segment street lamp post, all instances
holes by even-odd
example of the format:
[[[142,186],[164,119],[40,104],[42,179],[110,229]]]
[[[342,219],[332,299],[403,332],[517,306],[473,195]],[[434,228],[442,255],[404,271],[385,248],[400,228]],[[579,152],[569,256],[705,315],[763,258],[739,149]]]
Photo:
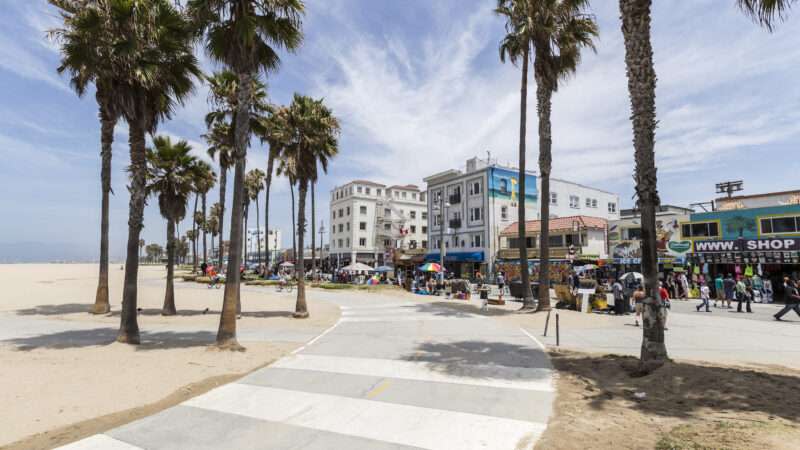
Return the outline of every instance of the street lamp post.
[[[447,208],[449,205],[444,199],[444,187],[439,195],[440,199],[439,212],[440,210],[440,263],[441,269],[440,276],[442,281],[444,281],[445,260],[446,252],[446,245],[444,239],[444,232],[445,222],[447,214]]]
[[[325,231],[324,225],[324,221],[320,221],[320,224],[318,232],[320,236],[320,251],[319,255],[320,261],[320,271],[324,270],[323,269],[323,265],[322,262],[324,259],[323,251],[324,249],[324,236],[323,236],[326,230]]]

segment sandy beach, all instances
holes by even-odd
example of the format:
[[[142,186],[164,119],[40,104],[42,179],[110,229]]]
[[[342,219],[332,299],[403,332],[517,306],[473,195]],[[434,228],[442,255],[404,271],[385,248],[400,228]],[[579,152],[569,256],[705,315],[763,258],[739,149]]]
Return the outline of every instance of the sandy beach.
[[[85,311],[93,303],[97,280],[97,264],[0,265],[0,278],[4,285],[0,308],[0,358],[3,362],[0,383],[0,447],[19,448],[46,448],[135,419],[172,405],[268,364],[302,345],[335,323],[339,316],[339,307],[309,295],[310,320],[291,319],[295,294],[281,294],[270,288],[242,288],[243,317],[238,321],[239,337],[247,352],[221,352],[209,347],[216,335],[223,290],[210,290],[199,284],[176,281],[176,302],[179,316],[161,317],[160,310],[164,293],[164,266],[141,266],[139,282],[139,324],[143,338],[140,347],[114,343],[119,320],[123,273],[118,265],[112,265],[110,274],[111,314],[103,316],[90,315]]]

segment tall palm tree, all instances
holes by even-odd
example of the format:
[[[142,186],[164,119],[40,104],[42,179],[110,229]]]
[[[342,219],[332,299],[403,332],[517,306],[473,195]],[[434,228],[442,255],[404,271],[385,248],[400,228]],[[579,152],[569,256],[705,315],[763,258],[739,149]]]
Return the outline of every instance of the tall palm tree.
[[[772,32],[776,23],[785,19],[786,15],[791,7],[798,0],[736,0],[737,6],[757,23]]]
[[[195,79],[201,75],[198,63],[193,51],[194,33],[191,25],[170,0],[102,0],[113,13],[109,14],[116,56],[111,58],[116,73],[124,78],[115,86],[114,94],[121,103],[121,112],[129,127],[130,167],[128,237],[120,328],[117,340],[125,343],[138,344],[140,340],[137,318],[137,291],[138,271],[137,248],[143,223],[143,215],[146,197],[146,163],[145,134],[154,134],[160,121],[170,117],[176,104],[181,103],[193,91]]]
[[[260,222],[260,217],[258,201],[260,193],[264,188],[265,173],[260,169],[256,168],[251,170],[247,173],[245,181],[247,194],[248,194],[248,210],[249,208],[249,203],[254,201],[256,208],[256,213],[257,227],[258,232],[257,237],[257,247],[258,263],[261,264]]]
[[[212,58],[225,64],[237,77],[235,117],[231,121],[234,137],[234,189],[230,243],[229,268],[217,340],[219,346],[234,349],[241,348],[236,339],[236,306],[239,295],[239,264],[242,246],[242,209],[244,205],[244,180],[246,167],[246,155],[251,128],[252,96],[253,80],[259,78],[259,73],[277,69],[280,61],[276,49],[296,50],[302,41],[301,21],[304,5],[300,0],[189,0],[188,10],[199,26],[206,34],[206,50]]]
[[[167,221],[167,268],[166,291],[161,315],[176,315],[174,292],[174,268],[176,252],[176,239],[175,228],[176,222],[185,216],[188,200],[194,186],[194,181],[196,166],[196,158],[190,155],[191,148],[185,140],[174,143],[168,136],[156,136],[153,140],[153,148],[147,149],[148,173],[148,194],[157,195],[160,213]]]
[[[208,231],[211,235],[211,252],[213,258],[214,244],[214,240],[219,233],[219,219],[221,206],[218,201],[211,206],[210,210],[209,215],[206,219],[206,223],[208,227]],[[221,242],[218,242],[218,246],[221,247]],[[218,248],[218,252],[220,251]],[[217,269],[219,270],[219,266]]]
[[[195,203],[193,213],[193,229],[195,234],[194,245],[194,272],[197,272],[197,259],[198,247],[197,242],[200,230],[203,229],[202,224],[205,219],[206,209],[206,195],[213,187],[216,183],[216,174],[208,163],[198,160],[195,165],[193,187],[195,194]],[[203,261],[207,263],[206,236],[205,231],[203,230]],[[203,211],[198,211],[198,197],[202,199],[201,206]]]
[[[111,168],[113,136],[115,127],[121,115],[119,100],[114,94],[117,75],[111,59],[115,57],[113,45],[113,31],[109,29],[108,10],[101,7],[101,2],[92,2],[73,0],[49,0],[50,3],[58,8],[63,21],[63,27],[50,30],[50,34],[60,43],[61,61],[57,70],[59,74],[69,72],[71,85],[79,97],[83,96],[91,83],[95,85],[95,99],[99,108],[101,152],[101,191],[100,262],[98,284],[94,303],[89,312],[93,314],[103,314],[110,311],[108,292],[109,242],[109,196],[111,192]]]
[[[269,132],[266,130],[272,130],[276,127],[281,125],[278,119],[280,110],[284,107],[268,106],[269,113],[259,118],[260,125],[255,132],[260,138],[262,144],[267,143],[269,147],[268,151],[267,170],[265,176],[265,204],[264,208],[265,218],[265,251],[267,268],[269,268],[270,261],[269,238],[269,211],[270,191],[274,169],[275,160],[279,157],[280,149],[280,143],[275,141],[271,136],[278,133]]]
[[[338,121],[322,101],[295,94],[291,105],[282,114],[283,125],[274,130],[275,140],[281,143],[281,157],[279,171],[296,180],[298,188],[297,231],[297,248],[298,256],[295,271],[299,270],[296,309],[293,316],[297,318],[305,318],[309,315],[305,297],[304,262],[305,204],[309,183],[317,177],[317,164],[326,172],[329,160],[338,153],[338,137],[340,130]]]
[[[540,277],[538,310],[550,310],[549,281],[549,215],[550,193],[549,185],[552,162],[551,106],[553,93],[557,91],[560,81],[575,73],[581,58],[581,49],[587,47],[594,51],[594,40],[598,35],[598,29],[593,17],[585,12],[589,0],[498,0],[497,13],[507,18],[506,29],[508,33],[500,45],[500,56],[503,61],[508,58],[513,64],[522,59],[522,69],[520,141],[519,208],[518,234],[524,288],[529,289],[527,278],[527,259],[524,216],[525,188],[524,162],[525,158],[525,132],[528,59],[532,58],[537,89],[537,102],[539,145],[539,167],[541,183],[540,202]],[[533,309],[533,299],[524,292],[523,309]]]
[[[217,159],[220,167],[219,190],[218,231],[222,235],[224,228],[224,219],[226,198],[227,178],[227,174],[228,170],[232,164],[233,156],[230,135],[230,126],[220,122],[212,124],[209,132],[203,136],[209,145],[207,152],[212,159]],[[218,257],[218,266],[220,271],[223,271],[223,263],[224,253],[221,245]]]

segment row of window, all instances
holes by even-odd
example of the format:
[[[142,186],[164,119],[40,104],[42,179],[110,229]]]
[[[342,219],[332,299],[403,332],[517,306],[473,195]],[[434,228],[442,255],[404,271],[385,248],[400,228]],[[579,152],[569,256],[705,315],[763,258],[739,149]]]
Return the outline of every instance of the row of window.
[[[586,242],[587,238],[585,234],[568,234],[564,235],[550,235],[548,239],[549,243],[549,247],[554,248],[574,246],[580,246],[582,242]],[[526,246],[527,248],[534,249],[538,247],[538,237],[529,236],[525,238]],[[513,249],[519,247],[519,238],[508,238],[508,247]]]
[[[575,209],[581,209],[580,197],[575,195],[569,195],[569,204],[570,208]],[[584,204],[586,208],[594,209],[598,209],[598,200],[595,198],[591,198],[587,197]],[[608,202],[607,205],[607,212],[613,214],[617,212],[617,204],[614,202]],[[558,205],[558,193],[554,192],[550,192],[550,201],[551,205]]]
[[[339,248],[350,248],[350,239],[348,238],[346,239],[339,239],[332,242],[332,249]],[[367,238],[359,238],[358,246],[363,248],[367,247]],[[418,241],[414,240],[410,240],[408,244],[410,248],[414,249],[418,247]],[[391,239],[386,239],[383,241],[384,247],[392,247],[393,245]],[[427,241],[423,239],[420,243],[422,248],[427,248]]]
[[[380,188],[375,188],[375,195],[379,197],[384,197],[384,192],[387,197],[393,197],[397,199],[408,199],[410,195],[411,200],[417,200],[417,192],[396,191],[398,190],[391,191]],[[334,194],[334,198],[337,200],[353,195],[353,186],[349,186],[348,188],[337,190]],[[363,186],[357,185],[355,188],[355,192],[359,194],[372,195],[373,188],[368,186]],[[425,201],[425,192],[420,192],[419,197],[419,201]]]
[[[800,233],[800,216],[789,216],[787,217],[772,217],[759,219],[760,231],[761,235],[778,234],[791,234]],[[683,238],[706,238],[721,237],[719,222],[714,222],[687,223],[681,225],[681,234]]]
[[[474,207],[469,209],[469,222],[478,222],[482,220],[484,215],[483,212],[483,207]],[[453,211],[450,217],[448,226],[452,228],[457,228],[461,227],[461,223],[462,217],[461,211]],[[441,214],[435,214],[434,217],[434,226],[439,226],[441,222]],[[507,207],[503,206],[502,208],[504,209]]]
[[[483,233],[476,233],[468,235],[456,235],[446,239],[445,242],[445,248],[479,248],[483,246],[484,242],[483,237]],[[433,249],[441,249],[441,239],[436,239],[433,243]],[[469,239],[469,245],[468,245],[467,239]]]

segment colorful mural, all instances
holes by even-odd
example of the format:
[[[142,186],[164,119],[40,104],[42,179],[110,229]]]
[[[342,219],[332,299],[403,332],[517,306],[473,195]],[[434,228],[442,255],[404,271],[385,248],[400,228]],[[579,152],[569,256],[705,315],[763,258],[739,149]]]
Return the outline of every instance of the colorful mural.
[[[682,220],[688,220],[688,216],[670,216],[658,218],[656,222],[657,250],[660,258],[673,258],[682,259],[685,255],[691,251],[691,241],[682,240],[680,234],[680,224]],[[622,230],[619,229],[620,225],[614,224],[610,228],[608,237],[611,257],[619,259],[637,259],[641,258],[641,248],[639,239],[621,239]]]
[[[760,228],[759,219],[789,215],[800,215],[800,205],[783,205],[781,206],[723,211],[696,213],[690,215],[689,222],[693,223],[704,222],[715,222],[719,223],[719,229],[722,240],[731,240],[740,238],[751,239],[756,239],[763,236],[762,230]],[[782,234],[771,234],[768,236],[782,236]]]
[[[508,199],[514,202],[519,194],[518,179],[519,181],[519,173],[511,170],[493,167],[489,171],[489,193],[490,197]],[[526,201],[536,202],[538,200],[537,177],[534,175],[526,174],[525,183],[525,189]]]

